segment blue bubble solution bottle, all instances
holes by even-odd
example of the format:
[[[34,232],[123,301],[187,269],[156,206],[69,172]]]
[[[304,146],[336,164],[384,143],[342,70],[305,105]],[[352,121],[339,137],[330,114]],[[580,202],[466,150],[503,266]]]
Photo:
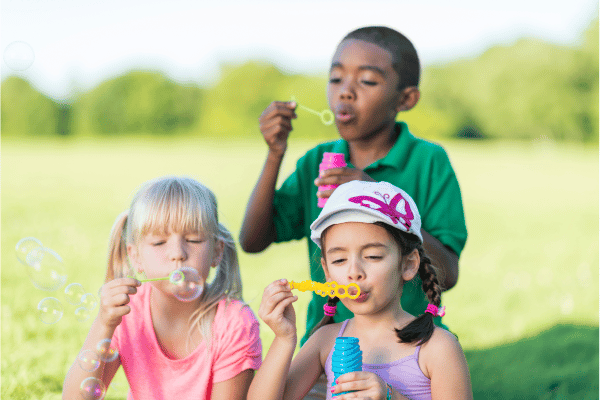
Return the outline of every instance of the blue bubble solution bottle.
[[[337,337],[332,355],[331,363],[334,376],[334,382],[342,375],[349,372],[362,371],[362,352],[359,347],[358,338],[352,337]],[[333,397],[335,397],[349,392],[339,393],[333,394]]]

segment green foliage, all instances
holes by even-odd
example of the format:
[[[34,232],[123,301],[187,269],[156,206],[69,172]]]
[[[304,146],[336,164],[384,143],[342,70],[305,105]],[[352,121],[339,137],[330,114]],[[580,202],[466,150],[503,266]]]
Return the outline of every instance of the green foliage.
[[[202,91],[199,87],[181,85],[169,80],[159,73],[140,71],[135,71],[105,82],[79,98],[74,105],[77,115],[77,125],[79,130],[104,134],[137,133],[168,133],[180,130],[189,130],[197,121],[200,114],[200,103],[202,96]]]
[[[561,141],[598,142],[598,18],[583,33],[579,44],[569,47],[550,44],[536,39],[522,39],[508,46],[495,46],[477,57],[425,68],[420,86],[422,98],[413,110],[399,114],[398,118],[407,121],[413,133],[424,138],[477,137],[526,140],[547,138]],[[193,85],[184,85],[174,82],[157,72],[135,71],[104,82],[75,100],[72,105],[59,105],[41,94],[20,78],[11,77],[2,82],[2,131],[11,134],[79,134],[86,133],[106,135],[133,133],[165,134],[184,132],[202,136],[222,137],[259,135],[258,118],[271,101],[289,101],[293,95],[299,103],[318,111],[326,109],[326,74],[316,76],[288,75],[266,62],[249,61],[242,65],[222,65],[220,78],[215,85],[204,89]],[[317,138],[322,141],[337,138],[335,126],[323,126],[318,117],[300,109],[297,120],[293,121],[293,136]]]
[[[59,124],[62,120],[61,115],[69,106],[61,106],[39,92],[23,79],[12,75],[3,81],[1,89],[2,93],[1,100],[1,130],[3,135],[51,135],[59,132]],[[65,128],[62,128],[60,132],[63,133]]]
[[[419,106],[428,109],[435,109],[448,116],[454,123],[453,132],[447,132],[457,134],[464,126],[473,126],[482,136],[509,139],[521,139],[544,138],[585,142],[598,142],[598,19],[586,31],[584,46],[573,48],[554,45],[533,39],[521,39],[509,47],[493,47],[477,58],[425,69],[422,88],[422,102]]]
[[[327,80],[322,78],[299,75],[285,75],[273,65],[251,61],[240,65],[226,65],[222,67],[220,79],[216,85],[207,89],[207,93],[204,99],[203,117],[198,130],[202,136],[211,135],[223,137],[255,135],[259,134],[258,118],[267,106],[274,101],[289,101],[294,96],[299,101],[311,108],[321,110],[327,108],[326,97],[322,94]],[[294,136],[317,137],[329,133],[331,138],[335,138],[335,128],[323,126],[318,118],[298,110],[298,119],[293,122]]]

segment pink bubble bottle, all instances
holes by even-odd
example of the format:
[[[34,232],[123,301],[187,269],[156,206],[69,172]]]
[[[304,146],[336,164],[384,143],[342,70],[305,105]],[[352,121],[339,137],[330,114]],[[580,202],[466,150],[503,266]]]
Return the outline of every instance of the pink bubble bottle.
[[[323,155],[323,159],[319,166],[319,177],[323,171],[327,169],[336,168],[346,167],[345,157],[343,153],[337,153],[325,152]],[[331,190],[336,188],[340,185],[325,185],[318,187],[318,191]],[[328,199],[329,198],[318,198],[318,207],[323,208]]]

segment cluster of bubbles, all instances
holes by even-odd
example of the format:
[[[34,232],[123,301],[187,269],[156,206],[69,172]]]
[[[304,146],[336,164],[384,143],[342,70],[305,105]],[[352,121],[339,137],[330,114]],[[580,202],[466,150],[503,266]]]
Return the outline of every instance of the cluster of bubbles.
[[[195,300],[202,294],[204,287],[204,283],[197,270],[191,267],[184,266],[170,273],[169,280],[172,285],[171,291],[176,298],[181,301],[187,302]]]
[[[23,41],[16,41],[9,44],[4,51],[3,58],[7,66],[11,69],[17,71],[23,71],[29,68],[33,63],[35,59],[35,55],[32,47],[27,43]]]
[[[118,350],[111,346],[111,339],[103,339],[96,345],[95,349],[88,349],[81,352],[78,356],[78,364],[85,372],[94,372],[101,366],[103,362],[111,362],[117,359],[118,355]],[[106,387],[102,381],[95,377],[88,377],[81,382],[80,389],[80,393],[84,399],[95,400],[102,400],[106,393]]]
[[[60,256],[54,250],[44,247],[40,240],[33,237],[27,237],[20,240],[16,246],[17,259],[25,266],[26,273],[35,287],[42,290],[52,292],[56,291],[63,287],[67,280],[66,270]],[[70,304],[78,307],[74,313],[77,320],[84,323],[98,304],[97,297],[91,293],[86,293],[82,285],[78,283],[70,283],[64,290],[64,298]],[[59,321],[64,313],[64,307],[61,301],[54,297],[48,297],[41,300],[38,304],[37,311],[39,319],[46,324],[53,324]]]

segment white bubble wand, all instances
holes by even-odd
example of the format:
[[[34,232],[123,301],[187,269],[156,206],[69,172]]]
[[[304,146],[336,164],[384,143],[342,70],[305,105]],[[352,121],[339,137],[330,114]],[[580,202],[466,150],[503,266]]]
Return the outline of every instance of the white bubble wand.
[[[326,109],[320,112],[317,111],[307,107],[297,102],[294,96],[292,96],[290,101],[296,102],[298,108],[300,108],[308,112],[318,116],[320,117],[321,121],[324,125],[331,125],[334,121],[334,115],[331,111]]]

